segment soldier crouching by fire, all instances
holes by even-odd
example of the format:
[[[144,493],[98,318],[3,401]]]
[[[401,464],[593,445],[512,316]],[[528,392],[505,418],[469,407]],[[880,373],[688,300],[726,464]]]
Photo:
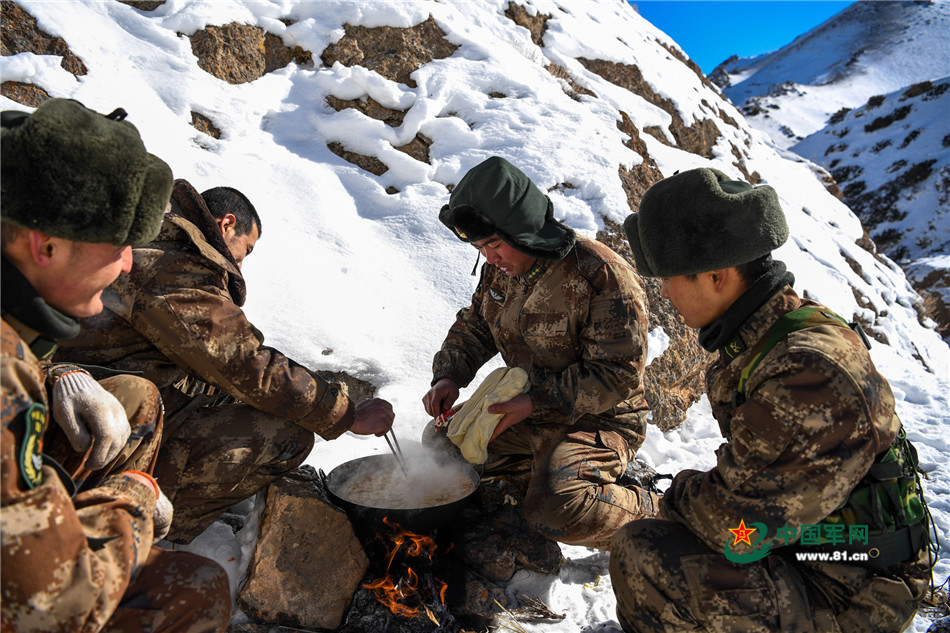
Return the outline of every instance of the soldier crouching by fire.
[[[197,555],[150,546],[168,530],[172,508],[152,475],[162,430],[162,411],[156,387],[143,379],[125,375],[98,382],[80,367],[47,365],[57,343],[79,331],[74,317],[93,315],[102,309],[101,290],[131,267],[131,245],[152,239],[160,227],[173,182],[169,166],[146,151],[138,133],[120,109],[105,117],[72,100],[52,99],[31,113],[2,112],[2,313],[2,512],[2,605],[0,622],[4,631],[223,632],[229,620],[231,603],[226,572],[216,563]],[[68,471],[43,450],[57,451]]]

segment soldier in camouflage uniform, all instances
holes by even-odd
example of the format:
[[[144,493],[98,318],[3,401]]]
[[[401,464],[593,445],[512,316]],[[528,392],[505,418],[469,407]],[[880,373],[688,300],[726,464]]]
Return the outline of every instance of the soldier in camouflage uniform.
[[[624,632],[697,631],[735,632],[900,631],[911,621],[928,584],[930,562],[925,544],[926,524],[893,532],[902,539],[880,549],[879,558],[858,562],[839,546],[838,559],[803,561],[795,555],[805,552],[834,554],[832,546],[803,544],[804,528],[837,521],[836,515],[901,429],[889,383],[876,371],[860,334],[827,315],[813,324],[775,338],[769,351],[761,342],[781,318],[802,306],[829,310],[797,295],[791,286],[795,278],[770,253],[787,239],[788,229],[774,189],[730,180],[721,172],[703,168],[677,174],[653,186],[643,198],[639,213],[629,216],[624,225],[641,274],[663,278],[663,290],[689,326],[699,329],[700,343],[719,358],[707,373],[707,395],[726,442],[717,450],[717,465],[709,472],[680,471],[661,501],[658,518],[626,526],[614,536],[609,567]],[[756,353],[764,354],[751,372],[745,370]]]
[[[491,157],[465,174],[440,214],[440,220],[462,240],[471,243],[487,258],[470,306],[460,311],[434,361],[432,387],[422,400],[429,415],[437,416],[450,408],[481,367],[499,352],[508,367],[522,367],[529,375],[529,390],[509,402],[491,405],[488,412],[505,414],[496,428],[489,449],[488,475],[496,458],[522,459],[532,471],[523,510],[530,524],[542,534],[562,542],[606,549],[611,535],[627,522],[653,514],[657,495],[634,486],[626,487],[616,483],[644,440],[647,409],[642,379],[646,356],[647,318],[644,308],[645,295],[635,271],[620,256],[598,242],[580,237],[555,219],[550,201],[521,170],[499,157]]]
[[[131,264],[130,244],[149,240],[158,231],[173,181],[167,164],[147,153],[134,127],[123,120],[121,110],[104,117],[71,100],[55,99],[42,104],[33,114],[2,112],[2,327],[0,479],[2,553],[0,629],[20,632],[81,631],[98,632],[223,631],[228,623],[231,605],[227,575],[218,564],[197,555],[149,547],[171,516],[161,511],[162,492],[151,474],[161,432],[161,408],[155,386],[140,378],[120,375],[98,384],[77,368],[50,371],[38,357],[49,356],[59,339],[75,334],[76,317],[101,310],[100,291]],[[68,473],[43,448],[74,441],[56,442],[55,432],[69,426],[87,441],[83,451],[61,451]],[[126,428],[111,445],[106,442],[113,433],[97,416],[110,414],[109,399],[119,408],[119,420]],[[123,408],[103,387],[123,398]],[[58,415],[53,425],[50,408]]]
[[[82,333],[61,347],[56,360],[107,366],[114,370],[140,371],[160,388],[166,409],[164,438],[155,473],[175,507],[175,520],[168,540],[188,544],[225,510],[247,498],[302,463],[314,444],[314,432],[329,441],[348,430],[358,434],[383,434],[392,426],[393,414],[390,403],[376,398],[353,403],[342,384],[330,383],[277,350],[264,345],[264,336],[249,322],[241,308],[247,295],[240,267],[261,235],[261,221],[252,204],[239,191],[221,186],[200,194],[186,180],[175,180],[170,210],[155,241],[133,249],[134,268],[103,292],[105,311],[82,322]]]

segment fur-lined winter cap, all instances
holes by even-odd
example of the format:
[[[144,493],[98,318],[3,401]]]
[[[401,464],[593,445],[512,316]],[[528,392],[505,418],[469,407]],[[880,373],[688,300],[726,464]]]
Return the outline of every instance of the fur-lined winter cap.
[[[464,242],[473,242],[482,240],[496,234],[518,251],[536,258],[547,259],[562,259],[573,248],[576,238],[573,230],[554,219],[552,202],[522,171],[501,157],[493,156],[468,171],[452,192],[449,203],[442,207],[438,218]]]
[[[55,237],[82,242],[113,244],[119,246],[148,243],[158,234],[170,196],[173,182],[171,168],[162,160],[147,152],[136,128],[124,120],[125,112],[119,109],[108,115],[99,114],[70,99],[52,99],[40,105],[32,114],[16,111],[0,112],[2,129],[2,173],[0,177],[2,220]]]
[[[643,196],[639,212],[626,217],[624,228],[641,276],[670,277],[695,274],[744,264],[763,256],[782,245],[788,238],[789,230],[775,190],[767,185],[754,187],[744,181],[733,181],[717,169],[698,168],[673,175],[653,185]]]

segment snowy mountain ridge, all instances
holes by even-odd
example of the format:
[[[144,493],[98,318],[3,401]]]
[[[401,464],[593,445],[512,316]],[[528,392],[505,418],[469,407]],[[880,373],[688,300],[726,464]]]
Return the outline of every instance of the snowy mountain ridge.
[[[778,146],[786,148],[824,127],[827,119],[841,108],[857,108],[873,96],[889,93],[912,84],[950,75],[950,4],[944,0],[925,1],[856,2],[825,22],[776,51],[751,58],[729,58],[710,73],[710,78],[745,115],[751,125],[771,137]]]

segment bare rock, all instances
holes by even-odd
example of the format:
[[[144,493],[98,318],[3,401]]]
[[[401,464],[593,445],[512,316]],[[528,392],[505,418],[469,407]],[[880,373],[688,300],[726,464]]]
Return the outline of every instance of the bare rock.
[[[220,139],[221,135],[221,130],[214,125],[210,118],[197,112],[193,111],[191,112],[192,118],[191,125],[199,131],[216,139]]]
[[[430,164],[429,153],[429,148],[433,141],[420,133],[415,136],[412,141],[405,145],[394,147],[399,151],[405,153],[420,162]]]
[[[388,166],[376,157],[363,155],[346,149],[345,146],[337,142],[332,142],[327,144],[328,149],[348,162],[357,166],[378,176],[383,174],[389,170]]]
[[[362,99],[344,100],[331,96],[327,96],[327,103],[336,110],[354,109],[371,118],[382,121],[391,127],[399,127],[404,119],[405,111],[394,110],[384,106],[367,96]],[[332,143],[327,146],[341,158],[377,175],[387,172],[389,167],[374,157],[370,157],[346,150],[344,146],[338,143]],[[408,143],[394,148],[423,163],[430,164],[429,149],[433,140],[419,133]]]
[[[148,12],[153,11],[164,4],[166,0],[118,0],[122,3],[133,7],[142,11]]]
[[[511,2],[505,12],[506,16],[520,26],[524,27],[530,32],[532,41],[538,46],[542,46],[543,37],[547,27],[547,21],[552,17],[548,14],[539,13],[534,16],[529,15],[526,9],[521,5]]]
[[[321,370],[315,372],[322,378],[331,382],[339,382],[344,384],[347,388],[349,397],[355,402],[374,397],[376,390],[376,386],[370,382],[355,377],[343,371]]]
[[[661,296],[660,281],[654,278],[642,278],[649,308],[649,327],[651,331],[658,326],[669,336],[669,344],[666,350],[645,369],[644,378],[645,396],[650,407],[653,423],[663,431],[675,428],[685,420],[686,412],[705,392],[705,370],[714,357],[699,345],[697,331],[685,325],[672,304]],[[621,225],[604,218],[605,230],[598,232],[597,239],[619,253],[636,268],[636,264]]]
[[[3,0],[0,4],[1,19],[0,24],[0,54],[7,56],[25,52],[29,52],[38,55],[57,55],[62,57],[61,67],[76,76],[86,75],[88,71],[85,65],[69,48],[67,44],[62,38],[53,36],[39,29],[35,18],[17,4],[9,0]]]
[[[345,513],[328,502],[318,491],[316,475],[306,469],[298,469],[293,477],[284,477],[268,487],[258,540],[248,574],[248,579],[239,594],[239,606],[256,620],[292,627],[334,629],[340,625],[359,584],[369,565],[369,561]]]
[[[372,28],[349,25],[344,26],[345,34],[338,42],[327,47],[321,56],[323,63],[330,67],[338,61],[345,66],[361,66],[373,71],[390,80],[415,88],[416,84],[410,77],[410,73],[431,61],[451,56],[458,47],[446,40],[444,32],[430,16],[426,21],[409,28],[382,27]]]
[[[669,130],[674,138],[679,149],[708,158],[713,158],[712,149],[721,135],[714,121],[710,119],[702,119],[687,127],[672,101],[657,94],[644,79],[641,72],[637,66],[602,60],[593,60],[581,57],[577,59],[590,71],[610,82],[641,96],[649,102],[667,112],[672,118]],[[665,144],[671,144],[661,130],[646,128],[645,132],[649,133]]]
[[[371,118],[381,121],[394,128],[398,127],[402,124],[405,115],[405,111],[396,110],[388,108],[380,104],[370,97],[366,97],[362,99],[343,100],[330,95],[326,99],[327,103],[337,111],[341,111],[345,109],[354,109]]]
[[[302,64],[312,63],[312,54],[298,47],[290,48],[284,45],[280,38],[256,26],[233,23],[222,26],[209,26],[189,36],[193,52],[198,59],[199,67],[218,78],[233,84],[247,83],[259,78],[265,74],[286,66],[292,61]]]
[[[699,345],[696,331],[686,326],[670,302],[661,297],[659,280],[651,278],[642,278],[647,297],[650,330],[660,326],[670,339],[667,350],[646,368],[644,377],[645,395],[651,410],[652,422],[663,431],[676,427],[685,420],[687,409],[705,393],[705,370],[712,357]],[[628,136],[625,145],[640,155],[644,160],[630,170],[620,165],[619,174],[631,212],[636,212],[646,191],[663,177],[634,124],[627,114],[621,111],[618,128]],[[605,229],[597,233],[597,239],[625,258],[636,269],[636,264],[621,225],[607,218],[603,218]]]
[[[0,87],[0,94],[16,102],[34,109],[44,102],[52,98],[46,90],[41,87],[28,83],[12,81],[4,81]]]

